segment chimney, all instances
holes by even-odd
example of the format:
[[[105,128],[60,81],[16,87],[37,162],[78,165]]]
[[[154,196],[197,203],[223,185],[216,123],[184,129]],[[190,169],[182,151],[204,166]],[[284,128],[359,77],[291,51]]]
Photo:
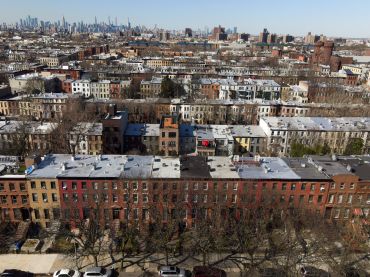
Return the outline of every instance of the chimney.
[[[117,113],[117,105],[115,104],[110,104],[108,108],[108,111],[109,115],[113,116],[114,115]]]
[[[25,158],[25,164],[26,168],[27,168],[33,165],[36,166],[41,162],[41,156],[37,154],[32,154],[34,155],[31,155]]]

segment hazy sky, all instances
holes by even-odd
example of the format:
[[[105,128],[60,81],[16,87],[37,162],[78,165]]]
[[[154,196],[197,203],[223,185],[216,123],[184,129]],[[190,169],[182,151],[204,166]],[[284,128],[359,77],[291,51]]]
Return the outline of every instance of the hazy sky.
[[[13,23],[28,15],[34,16],[46,20],[61,20],[63,14],[68,22],[80,20],[93,23],[95,14],[99,21],[108,21],[108,15],[113,22],[117,16],[119,23],[126,23],[129,16],[132,24],[152,27],[156,24],[160,27],[171,29],[176,29],[188,27],[195,29],[215,26],[219,24],[228,28],[237,26],[239,32],[245,32],[256,34],[266,27],[270,32],[281,33],[289,33],[295,35],[305,34],[309,31],[318,34],[322,33],[329,36],[364,37],[370,37],[370,0],[364,0],[180,0],[90,0],[1,0],[0,9],[0,22]]]

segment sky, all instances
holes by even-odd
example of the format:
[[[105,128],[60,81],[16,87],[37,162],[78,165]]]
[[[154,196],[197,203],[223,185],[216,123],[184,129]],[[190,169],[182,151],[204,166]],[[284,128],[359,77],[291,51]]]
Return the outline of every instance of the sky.
[[[258,34],[263,28],[267,28],[270,32],[281,34],[304,35],[308,32],[330,36],[365,38],[370,37],[370,1],[366,0],[36,0],[1,0],[0,11],[0,22],[14,23],[20,19],[30,15],[46,21],[60,20],[64,16],[68,22],[81,21],[93,23],[96,15],[99,22],[103,21],[108,22],[109,15],[113,23],[116,16],[118,23],[126,23],[129,16],[132,25],[144,25],[148,27],[157,27],[173,30],[187,27],[204,30],[207,26],[210,30],[215,26],[219,25],[229,28],[238,27],[238,32],[244,32],[254,34]]]

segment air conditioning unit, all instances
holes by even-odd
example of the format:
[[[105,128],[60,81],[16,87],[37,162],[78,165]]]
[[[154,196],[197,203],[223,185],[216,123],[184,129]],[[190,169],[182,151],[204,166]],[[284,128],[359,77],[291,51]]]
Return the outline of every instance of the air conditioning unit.
[[[325,190],[325,188],[320,188],[320,192],[324,192]]]

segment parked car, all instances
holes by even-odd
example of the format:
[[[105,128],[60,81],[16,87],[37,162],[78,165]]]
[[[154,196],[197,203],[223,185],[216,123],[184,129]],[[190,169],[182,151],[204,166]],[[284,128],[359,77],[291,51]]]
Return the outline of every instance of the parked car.
[[[186,271],[177,267],[173,266],[163,266],[159,267],[159,276],[166,277],[186,277]]]
[[[86,277],[111,277],[112,275],[112,270],[110,269],[106,269],[102,267],[93,267],[86,270],[83,276]]]
[[[33,273],[19,270],[15,269],[7,269],[9,270],[4,270],[3,273],[0,274],[1,277],[33,277],[34,275]]]
[[[192,277],[226,277],[227,275],[225,271],[217,268],[205,266],[195,266],[193,269]]]
[[[80,277],[81,275],[82,274],[78,271],[73,270],[69,269],[62,269],[60,270],[59,270],[55,272],[54,271],[53,277]]]
[[[304,266],[301,268],[301,272],[302,276],[307,277],[330,277],[330,273],[327,272],[321,269],[315,268],[317,267],[309,266]]]

